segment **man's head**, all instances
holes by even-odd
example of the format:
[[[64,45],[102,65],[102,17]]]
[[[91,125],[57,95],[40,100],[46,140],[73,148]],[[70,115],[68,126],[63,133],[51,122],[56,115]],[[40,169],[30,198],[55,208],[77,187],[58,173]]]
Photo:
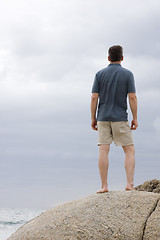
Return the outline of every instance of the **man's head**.
[[[118,62],[123,61],[123,48],[119,45],[113,45],[115,46],[111,46],[108,51],[108,60],[111,62]]]

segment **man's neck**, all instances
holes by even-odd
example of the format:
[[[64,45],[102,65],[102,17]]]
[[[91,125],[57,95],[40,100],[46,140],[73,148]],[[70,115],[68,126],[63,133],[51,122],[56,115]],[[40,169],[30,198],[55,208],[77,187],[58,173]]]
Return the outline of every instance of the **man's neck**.
[[[111,62],[110,60],[110,64],[121,64],[121,61]]]

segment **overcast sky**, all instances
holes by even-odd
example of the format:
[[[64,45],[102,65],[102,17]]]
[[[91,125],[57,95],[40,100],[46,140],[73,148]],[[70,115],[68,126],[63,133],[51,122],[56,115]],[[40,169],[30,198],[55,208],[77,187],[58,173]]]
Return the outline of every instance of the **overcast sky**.
[[[107,50],[111,45],[120,44],[124,49],[124,60],[122,66],[131,70],[135,77],[138,101],[138,113],[139,127],[133,134],[135,142],[136,154],[135,185],[139,185],[145,181],[156,178],[160,179],[160,51],[160,4],[158,0],[113,1],[103,0],[23,0],[0,0],[0,7],[0,194],[0,207],[26,207],[49,208],[61,203],[75,199],[82,198],[96,192],[101,185],[99,176],[98,163],[97,133],[90,128],[90,104],[91,90],[95,73],[109,64],[107,60]],[[124,155],[121,147],[115,147],[113,142],[109,157],[110,164],[108,180],[109,190],[124,190],[126,183],[126,177],[124,167]],[[133,120],[129,111],[129,121]]]

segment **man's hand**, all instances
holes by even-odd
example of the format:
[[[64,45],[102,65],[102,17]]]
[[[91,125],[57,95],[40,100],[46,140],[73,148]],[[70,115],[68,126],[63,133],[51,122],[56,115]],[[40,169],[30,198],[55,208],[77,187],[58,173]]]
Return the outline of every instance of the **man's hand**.
[[[138,126],[138,121],[133,119],[131,123],[131,130],[136,130]]]
[[[98,120],[94,119],[91,121],[91,125],[92,129],[97,131],[98,130],[97,125],[97,121]]]

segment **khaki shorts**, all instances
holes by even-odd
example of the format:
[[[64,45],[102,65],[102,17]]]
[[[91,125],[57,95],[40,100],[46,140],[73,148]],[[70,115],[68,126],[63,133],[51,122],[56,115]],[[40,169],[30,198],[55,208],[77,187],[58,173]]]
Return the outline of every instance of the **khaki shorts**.
[[[128,121],[110,122],[112,121],[97,121],[98,131],[98,145],[103,144],[111,144],[114,140],[114,142],[116,145],[117,146],[123,146],[135,144],[134,143],[132,134]]]

